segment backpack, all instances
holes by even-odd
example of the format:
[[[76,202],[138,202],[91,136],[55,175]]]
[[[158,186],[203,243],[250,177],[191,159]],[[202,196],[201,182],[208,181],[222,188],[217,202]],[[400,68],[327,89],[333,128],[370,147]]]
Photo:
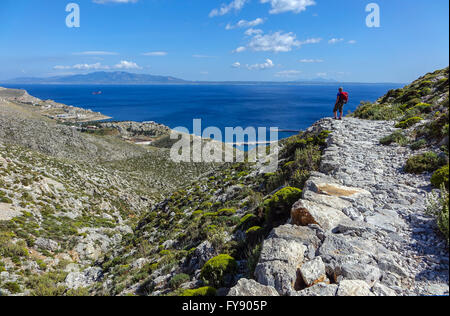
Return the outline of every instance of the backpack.
[[[345,104],[347,104],[349,100],[349,94],[346,92],[342,92],[341,95],[341,100],[344,101]]]

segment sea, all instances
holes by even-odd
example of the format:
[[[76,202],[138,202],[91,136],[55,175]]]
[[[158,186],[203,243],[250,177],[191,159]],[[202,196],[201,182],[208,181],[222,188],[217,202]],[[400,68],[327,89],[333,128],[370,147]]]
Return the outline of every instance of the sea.
[[[303,130],[321,118],[331,117],[338,90],[340,84],[212,84],[158,85],[1,85],[10,88],[18,88],[27,90],[29,94],[44,100],[51,99],[58,102],[95,111],[111,117],[115,121],[154,121],[168,126],[173,129],[179,127],[186,128],[193,133],[193,119],[201,119],[202,130],[207,127],[217,127],[224,133],[226,127],[254,127],[276,128],[290,132],[279,132],[279,139],[293,135],[293,131]],[[350,99],[344,110],[345,114],[354,111],[361,102],[366,101],[373,102],[390,90],[402,87],[402,84],[345,84],[343,89],[349,93]],[[102,94],[93,94],[100,91]]]

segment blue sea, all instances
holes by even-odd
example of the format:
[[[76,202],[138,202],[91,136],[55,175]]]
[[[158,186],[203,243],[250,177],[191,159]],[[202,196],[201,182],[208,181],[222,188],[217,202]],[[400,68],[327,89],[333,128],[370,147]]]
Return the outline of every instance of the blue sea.
[[[215,126],[222,130],[226,127],[276,127],[289,130],[303,130],[319,119],[331,116],[339,84],[323,84],[301,85],[275,84],[242,85],[232,84],[214,85],[166,85],[126,86],[110,85],[106,86],[70,85],[6,85],[6,87],[26,89],[30,94],[41,99],[51,99],[61,103],[92,110],[110,116],[115,120],[152,121],[164,124],[172,128],[181,126],[188,128],[192,133],[192,119],[202,119],[202,127]],[[350,94],[350,100],[345,108],[344,112],[354,111],[361,101],[374,101],[385,94],[388,90],[401,87],[401,84],[346,84],[343,89]],[[290,136],[290,133],[280,133],[279,138]],[[102,90],[102,95],[93,95],[92,92]]]

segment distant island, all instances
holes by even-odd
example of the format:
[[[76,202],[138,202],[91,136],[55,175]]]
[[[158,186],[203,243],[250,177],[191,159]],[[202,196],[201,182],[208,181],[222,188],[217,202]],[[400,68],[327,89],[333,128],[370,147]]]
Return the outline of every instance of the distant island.
[[[293,81],[190,81],[170,76],[166,76],[146,74],[139,74],[119,71],[117,72],[108,72],[102,71],[85,74],[70,75],[64,76],[42,77],[24,77],[3,81],[0,83],[7,84],[44,84],[67,85],[74,84],[95,85],[99,84],[106,85],[140,85],[163,84],[203,84],[207,85],[228,84],[256,85],[257,84],[289,84],[293,85],[310,84],[355,84],[358,82],[342,82],[332,79],[320,78],[308,79]]]
[[[160,76],[145,74],[140,74],[124,72],[103,72],[96,72],[85,74],[62,76],[57,76],[44,78],[30,77],[25,77],[13,79],[4,82],[10,84],[150,84],[185,83],[186,81],[181,79],[169,76]]]

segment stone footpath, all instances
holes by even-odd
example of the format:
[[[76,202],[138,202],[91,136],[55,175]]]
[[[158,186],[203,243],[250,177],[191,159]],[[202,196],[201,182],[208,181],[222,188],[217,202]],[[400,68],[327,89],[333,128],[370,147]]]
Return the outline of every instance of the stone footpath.
[[[372,121],[346,118],[342,121],[324,119],[310,129],[324,129],[332,131],[322,158],[320,173],[313,173],[303,190],[303,198],[293,206],[289,223],[274,229],[264,243],[260,259],[255,272],[255,280],[242,280],[230,291],[230,295],[342,296],[449,295],[449,255],[446,241],[437,233],[434,220],[425,213],[426,194],[431,190],[429,175],[415,175],[404,173],[402,169],[407,159],[412,153],[408,148],[396,146],[384,146],[379,143],[380,139],[392,133],[395,129],[392,122]]]

